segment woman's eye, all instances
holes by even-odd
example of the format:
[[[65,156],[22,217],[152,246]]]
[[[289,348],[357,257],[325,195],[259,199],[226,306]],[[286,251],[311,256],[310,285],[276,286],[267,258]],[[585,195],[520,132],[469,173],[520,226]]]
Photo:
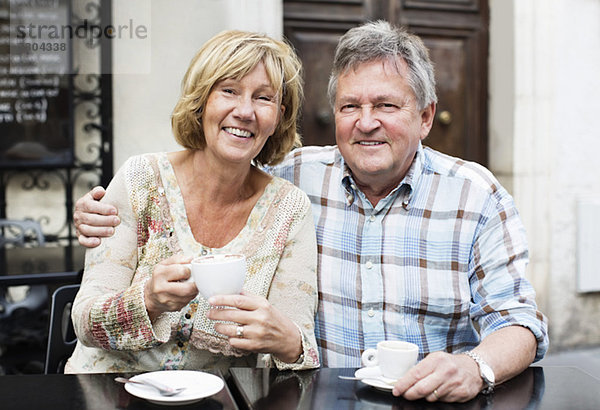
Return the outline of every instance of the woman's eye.
[[[227,94],[233,94],[236,92],[232,89],[228,88],[224,88],[222,91]]]
[[[259,100],[268,101],[268,102],[273,101],[273,97],[264,95],[258,97]]]

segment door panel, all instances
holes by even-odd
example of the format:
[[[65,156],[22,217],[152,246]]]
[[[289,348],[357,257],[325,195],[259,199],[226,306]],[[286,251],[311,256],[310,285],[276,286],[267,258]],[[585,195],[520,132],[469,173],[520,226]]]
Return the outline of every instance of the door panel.
[[[425,31],[421,33],[416,29],[412,31],[420,35],[429,49],[431,58],[435,66],[438,99],[438,103],[434,125],[424,144],[451,155],[485,164],[487,160],[487,133],[485,129],[485,118],[487,118],[487,87],[482,86],[481,78],[486,71],[472,59],[477,50],[475,37],[472,32],[458,31],[441,35]]]
[[[285,32],[286,36],[294,45],[299,56],[303,63],[305,83],[305,99],[299,128],[303,138],[303,145],[335,145],[334,116],[327,97],[327,87],[335,48],[340,37],[349,27],[325,30],[308,27],[296,27]]]
[[[478,11],[480,0],[403,0],[402,3],[405,9],[415,8],[420,9],[433,9],[431,10],[439,9],[447,11],[449,10],[456,11]]]

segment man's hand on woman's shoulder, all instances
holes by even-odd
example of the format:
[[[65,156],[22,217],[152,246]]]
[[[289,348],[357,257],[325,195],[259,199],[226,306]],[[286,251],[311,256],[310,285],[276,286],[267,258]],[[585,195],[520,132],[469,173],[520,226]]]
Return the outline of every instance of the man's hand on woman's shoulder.
[[[114,233],[114,228],[121,222],[118,216],[118,210],[112,205],[100,202],[106,192],[103,187],[97,186],[76,201],[73,216],[74,223],[79,242],[83,247],[94,248],[101,244],[101,238],[106,237],[111,237]]]

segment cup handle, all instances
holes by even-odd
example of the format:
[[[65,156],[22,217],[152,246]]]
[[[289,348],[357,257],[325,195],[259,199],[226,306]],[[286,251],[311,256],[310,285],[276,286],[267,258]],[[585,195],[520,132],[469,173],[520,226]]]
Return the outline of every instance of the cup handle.
[[[363,366],[368,367],[370,367],[378,365],[377,353],[377,349],[369,348],[371,349],[367,349],[361,354],[361,359]]]
[[[190,270],[190,275],[188,279],[181,282],[192,282],[194,281],[192,275],[191,276],[192,268],[192,264],[190,263],[186,263],[188,264],[181,264],[186,267]]]

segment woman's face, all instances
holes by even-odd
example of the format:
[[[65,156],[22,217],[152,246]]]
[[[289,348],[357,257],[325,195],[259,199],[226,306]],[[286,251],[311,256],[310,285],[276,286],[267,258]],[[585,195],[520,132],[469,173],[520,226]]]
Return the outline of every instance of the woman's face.
[[[202,124],[205,135],[206,143],[205,151],[223,161],[235,163],[249,163],[260,152],[268,138],[272,135],[285,108],[280,104],[280,96],[270,83],[269,78],[263,64],[259,63],[256,67],[240,80],[232,79],[226,79],[216,83],[208,97],[202,118]]]

